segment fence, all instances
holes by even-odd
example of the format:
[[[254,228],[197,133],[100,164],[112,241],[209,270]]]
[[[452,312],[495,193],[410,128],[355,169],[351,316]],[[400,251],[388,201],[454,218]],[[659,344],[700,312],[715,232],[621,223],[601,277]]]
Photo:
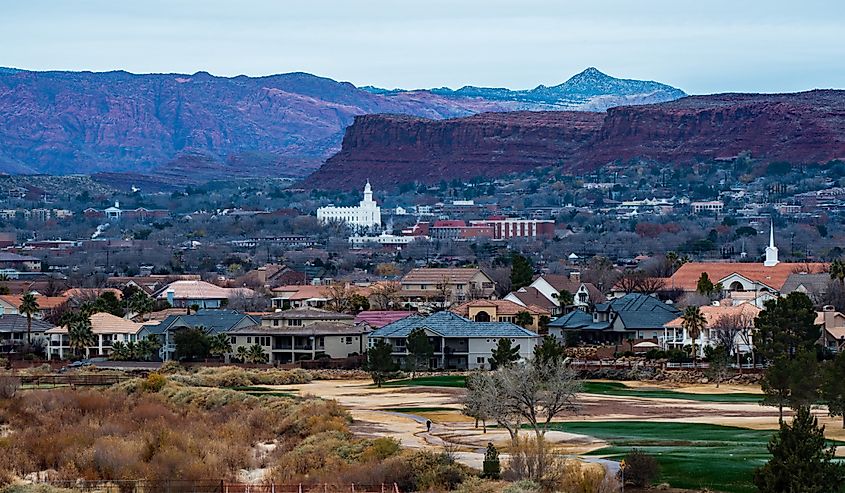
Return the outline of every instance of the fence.
[[[165,480],[159,481],[143,480],[81,481],[49,481],[48,484],[78,492],[97,493],[401,493],[396,484],[364,485],[353,484],[347,485],[336,485],[320,484],[316,485],[294,484],[260,484],[230,483],[222,481]]]
[[[130,376],[117,374],[72,374],[27,375],[13,375],[19,379],[22,385],[45,386],[73,385],[74,386],[106,386],[115,384],[130,379]]]

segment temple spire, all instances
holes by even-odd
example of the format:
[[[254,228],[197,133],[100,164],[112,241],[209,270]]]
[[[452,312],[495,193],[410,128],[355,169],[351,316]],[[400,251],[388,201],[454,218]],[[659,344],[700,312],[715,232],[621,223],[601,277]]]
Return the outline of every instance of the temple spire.
[[[765,250],[765,257],[764,266],[769,267],[773,267],[779,263],[778,256],[778,250],[775,245],[774,238],[773,219],[770,225],[770,239],[769,246]]]

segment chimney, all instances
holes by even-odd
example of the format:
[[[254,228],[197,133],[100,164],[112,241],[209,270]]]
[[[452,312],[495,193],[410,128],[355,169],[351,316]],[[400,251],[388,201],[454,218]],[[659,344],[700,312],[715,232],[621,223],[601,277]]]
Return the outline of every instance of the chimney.
[[[166,291],[166,295],[168,303],[172,306],[171,307],[175,306],[175,291],[171,288]]]
[[[575,282],[581,282],[581,273],[578,271],[572,271],[569,273],[569,277],[570,281]]]
[[[262,266],[264,267],[259,267],[257,270],[257,276],[259,281],[262,286],[266,284],[267,278],[267,270],[266,266]]]

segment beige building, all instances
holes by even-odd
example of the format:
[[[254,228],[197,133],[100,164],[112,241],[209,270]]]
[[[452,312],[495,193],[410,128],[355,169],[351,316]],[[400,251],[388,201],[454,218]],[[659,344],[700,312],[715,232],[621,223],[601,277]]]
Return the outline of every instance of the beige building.
[[[85,349],[85,357],[104,356],[110,355],[114,342],[119,341],[125,343],[137,341],[139,333],[145,325],[102,312],[90,316],[92,329],[95,339],[95,344]],[[49,341],[47,352],[48,359],[55,357],[62,359],[73,354],[68,333],[68,328],[64,326],[49,329],[45,333]]]
[[[528,313],[531,317],[532,323],[524,327],[535,332],[539,331],[541,327],[541,317],[546,317],[546,322],[549,322],[550,311],[535,305],[522,306],[512,301],[506,300],[473,300],[462,304],[452,308],[451,311],[463,317],[476,322],[507,322],[517,324],[517,315],[522,312]]]
[[[228,357],[235,357],[239,347],[248,348],[256,344],[261,345],[268,356],[268,362],[283,364],[303,360],[311,360],[324,357],[333,358],[343,358],[362,353],[366,350],[366,336],[371,330],[370,326],[364,323],[354,324],[354,316],[310,307],[303,307],[274,313],[263,318],[260,325],[239,328],[228,332],[233,351]]]
[[[442,307],[448,307],[456,303],[477,299],[489,299],[495,296],[495,282],[480,269],[476,268],[415,268],[402,278],[398,295],[401,299],[404,306],[417,308]]]

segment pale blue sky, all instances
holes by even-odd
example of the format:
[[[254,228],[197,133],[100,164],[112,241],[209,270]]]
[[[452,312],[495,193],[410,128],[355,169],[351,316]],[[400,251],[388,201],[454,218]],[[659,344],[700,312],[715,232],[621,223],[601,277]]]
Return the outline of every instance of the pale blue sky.
[[[217,75],[263,75],[301,70],[357,84],[405,88],[474,85],[520,88],[557,84],[590,65],[618,77],[650,79],[672,84],[691,93],[738,91],[776,92],[823,88],[845,88],[845,3],[841,0],[587,0],[579,1],[423,0],[415,2],[392,0],[229,1],[127,0],[0,0],[0,66],[45,70],[125,70],[142,73],[207,71]]]

